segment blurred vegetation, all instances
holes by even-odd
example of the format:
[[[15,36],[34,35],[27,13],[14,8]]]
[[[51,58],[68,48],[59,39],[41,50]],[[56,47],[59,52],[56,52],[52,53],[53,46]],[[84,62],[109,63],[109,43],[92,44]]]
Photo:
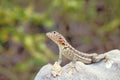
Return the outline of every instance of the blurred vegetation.
[[[10,0],[12,1],[6,0],[0,0],[0,80],[33,80],[40,67],[49,62],[53,62],[53,61],[57,60],[57,56],[50,50],[46,44],[47,44],[47,39],[45,35],[45,32],[52,30],[58,29],[62,32],[64,28],[64,26],[59,27],[61,28],[56,27],[56,25],[61,25],[61,23],[65,25],[65,27],[67,27],[66,25],[68,25],[72,23],[80,24],[81,23],[88,24],[91,30],[92,31],[90,35],[85,36],[81,36],[82,38],[81,42],[83,41],[84,44],[89,44],[94,42],[91,38],[95,40],[100,39],[101,43],[97,42],[97,44],[101,44],[102,42],[102,47],[104,47],[103,51],[110,49],[119,48],[120,48],[120,10],[119,12],[120,5],[120,1],[118,0],[100,0],[102,1],[91,0],[40,0],[36,1],[32,0]],[[112,34],[113,42],[109,40],[109,36],[111,37]],[[67,33],[66,29],[63,33]],[[98,45],[98,49],[101,50],[101,47],[100,49]],[[94,51],[98,51],[96,50],[94,49]],[[112,48],[110,47],[113,46]]]
[[[34,76],[33,75],[34,70],[39,70],[40,66],[41,66],[48,62],[48,61],[52,61],[56,59],[55,55],[49,50],[45,44],[45,42],[46,38],[44,33],[43,32],[37,33],[39,32],[35,32],[34,27],[39,28],[38,26],[42,26],[43,25],[49,27],[53,26],[53,24],[49,18],[47,14],[39,13],[35,12],[33,8],[33,4],[30,3],[27,7],[22,7],[19,5],[13,5],[18,3],[14,3],[14,0],[10,2],[6,0],[1,0],[0,3],[1,3],[0,10],[0,56],[0,65],[2,65],[0,68],[0,79],[3,80],[3,75],[7,77],[8,77],[9,80],[21,80],[23,77],[23,80],[33,80]],[[30,28],[34,28],[32,29]],[[32,31],[30,30],[34,30]],[[7,68],[9,69],[6,69]]]

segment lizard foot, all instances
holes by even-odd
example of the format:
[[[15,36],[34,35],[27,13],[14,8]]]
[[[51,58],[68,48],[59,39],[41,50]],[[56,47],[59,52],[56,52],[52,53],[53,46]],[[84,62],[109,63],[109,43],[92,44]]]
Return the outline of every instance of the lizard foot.
[[[70,63],[68,69],[69,73],[73,73],[73,71],[77,71],[78,73],[77,67],[76,69],[76,64],[72,63]]]
[[[105,58],[106,68],[111,68],[112,64],[114,63],[109,57],[105,56]]]
[[[60,76],[62,72],[62,68],[58,62],[55,62],[52,68],[51,74],[55,77],[58,76]]]

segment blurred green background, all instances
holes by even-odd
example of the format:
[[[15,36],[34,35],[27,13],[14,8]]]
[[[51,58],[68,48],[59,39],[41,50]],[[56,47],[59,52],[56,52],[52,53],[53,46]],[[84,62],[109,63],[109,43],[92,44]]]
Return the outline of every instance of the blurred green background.
[[[56,44],[46,37],[45,33],[51,31],[55,30],[63,34],[71,45],[75,47],[78,50],[85,52],[92,53],[92,52],[101,53],[106,52],[113,49],[120,49],[120,0],[0,0],[0,80],[33,80],[36,74],[42,66],[48,63],[53,63],[57,60],[58,54],[58,49]],[[63,63],[64,63],[68,61],[64,60]]]

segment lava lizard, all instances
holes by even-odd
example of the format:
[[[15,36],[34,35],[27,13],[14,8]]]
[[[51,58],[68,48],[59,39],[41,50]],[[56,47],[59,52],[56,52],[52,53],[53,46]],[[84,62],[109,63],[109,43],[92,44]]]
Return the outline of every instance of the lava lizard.
[[[59,56],[58,63],[61,64],[62,60],[62,55],[69,59],[70,60],[74,61],[72,62],[80,61],[86,64],[90,64],[96,62],[98,62],[104,59],[106,59],[107,61],[108,57],[104,54],[99,54],[95,53],[89,54],[81,52],[77,50],[68,43],[66,39],[61,35],[63,34],[61,34],[56,31],[51,31],[53,32],[49,32],[45,34],[49,37],[47,38],[49,38],[58,45],[59,49]]]

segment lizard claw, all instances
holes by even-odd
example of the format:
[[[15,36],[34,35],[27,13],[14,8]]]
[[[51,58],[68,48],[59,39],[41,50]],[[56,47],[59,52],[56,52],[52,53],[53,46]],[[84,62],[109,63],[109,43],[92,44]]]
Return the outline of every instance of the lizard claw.
[[[111,68],[113,63],[115,63],[111,60],[107,60],[106,63],[106,68]]]
[[[55,77],[58,76],[60,76],[62,72],[62,68],[59,64],[58,62],[55,62],[52,68],[51,74]]]
[[[106,64],[106,68],[111,68],[113,63],[114,63],[111,59],[106,56],[105,59]]]
[[[75,69],[78,73],[78,71],[76,67],[76,63],[75,65],[72,61],[71,65],[70,63],[68,69],[69,73],[72,73]]]

